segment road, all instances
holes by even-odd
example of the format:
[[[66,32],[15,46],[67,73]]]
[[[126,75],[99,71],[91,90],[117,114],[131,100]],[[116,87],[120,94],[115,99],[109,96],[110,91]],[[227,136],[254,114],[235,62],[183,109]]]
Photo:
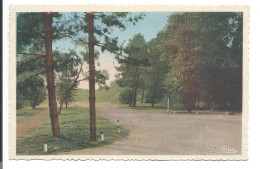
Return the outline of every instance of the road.
[[[40,105],[42,106],[37,106],[45,109],[41,110],[34,114],[30,116],[24,118],[17,121],[16,126],[16,138],[23,138],[25,137],[41,124],[46,118],[47,116],[48,118],[49,112],[47,108],[47,105]]]
[[[128,136],[112,144],[100,147],[71,152],[70,154],[85,155],[228,155],[222,150],[224,145],[225,146],[236,150],[235,154],[241,154],[242,124],[241,115],[209,114],[177,114],[153,111],[147,111],[129,109],[110,104],[102,104],[97,104],[97,114],[98,114],[115,122],[119,120],[122,127],[128,130]]]

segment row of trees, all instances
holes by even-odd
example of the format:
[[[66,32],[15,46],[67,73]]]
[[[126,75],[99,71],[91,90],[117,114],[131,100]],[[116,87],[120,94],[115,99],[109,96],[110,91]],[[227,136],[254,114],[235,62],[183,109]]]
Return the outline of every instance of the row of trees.
[[[114,28],[115,29],[125,30],[125,23],[129,22],[134,24],[140,19],[142,19],[142,14],[134,16],[127,13],[95,13],[91,12],[85,13],[59,13],[46,12],[42,13],[18,13],[17,16],[17,101],[17,107],[21,106],[23,98],[30,100],[33,108],[44,100],[46,93],[44,89],[47,87],[51,123],[53,136],[60,137],[60,130],[58,117],[61,112],[63,104],[67,106],[70,101],[73,101],[73,93],[76,89],[79,82],[83,80],[89,80],[89,103],[90,125],[90,141],[96,141],[96,121],[95,98],[95,82],[102,88],[107,88],[106,81],[108,78],[108,72],[103,70],[95,71],[95,59],[98,59],[99,52],[93,48],[98,47],[100,52],[108,51],[114,53],[118,59],[123,47],[118,43],[118,38],[111,35]],[[67,51],[53,50],[53,44],[58,43],[66,43],[68,39],[74,43],[75,47],[80,46],[81,52],[76,52],[72,50]],[[89,69],[86,71],[82,70],[84,62]],[[59,110],[57,107],[56,97],[60,102]],[[84,74],[84,78],[79,80],[80,73]],[[94,21],[98,22],[94,25]]]
[[[155,103],[167,104],[167,100],[170,99],[170,105],[175,109],[179,109],[183,108],[190,111],[202,102],[206,103],[210,109],[218,108],[223,109],[241,110],[242,106],[242,44],[243,18],[242,13],[175,13],[169,17],[168,23],[164,29],[158,33],[156,38],[146,43],[143,36],[139,34],[135,35],[129,42],[125,51],[126,55],[119,60],[120,66],[116,68],[119,73],[117,76],[117,84],[121,87],[125,87],[124,91],[120,93],[120,100],[124,103],[129,103],[129,106],[136,107],[136,98],[139,92],[141,102],[145,101],[153,107]]]

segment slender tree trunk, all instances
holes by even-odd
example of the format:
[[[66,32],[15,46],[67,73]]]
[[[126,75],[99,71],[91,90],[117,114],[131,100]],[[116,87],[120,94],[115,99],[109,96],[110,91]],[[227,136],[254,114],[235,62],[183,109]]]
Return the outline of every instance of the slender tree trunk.
[[[215,104],[213,100],[210,102],[210,110],[213,111],[214,111],[214,106]]]
[[[34,98],[34,100],[32,108],[35,109],[36,105],[37,107],[38,101],[39,94],[37,93]]]
[[[136,68],[134,78],[134,83],[133,87],[134,91],[133,89],[133,95],[132,99],[133,103],[133,107],[137,106],[136,105],[136,99],[137,87],[137,83],[138,79],[137,78],[138,74],[139,66],[136,66]]]
[[[67,109],[68,103],[68,77],[67,75],[66,82],[66,96],[67,94],[65,102],[66,106]]]
[[[129,104],[129,108],[130,107],[132,106],[133,94],[132,92],[131,92]]]
[[[157,74],[155,87],[152,98],[152,107],[154,107],[155,101],[157,91],[159,76],[159,71]]]
[[[60,136],[60,130],[58,117],[55,90],[54,74],[53,65],[52,46],[52,14],[51,12],[47,12],[45,13],[44,13],[45,33],[45,40],[46,58],[45,62],[46,61],[45,65],[47,77],[47,84],[49,101],[50,119],[51,119],[52,131],[53,136],[58,137]]]
[[[142,96],[141,103],[143,103],[144,97],[144,93],[145,89],[143,87]]]
[[[136,107],[136,95],[137,91],[137,87],[136,85],[134,92],[134,98],[133,103],[133,107]]]
[[[95,70],[94,51],[94,21],[93,12],[88,12],[88,25],[89,43],[89,83],[89,102],[90,120],[90,141],[96,141],[96,119],[95,100]]]

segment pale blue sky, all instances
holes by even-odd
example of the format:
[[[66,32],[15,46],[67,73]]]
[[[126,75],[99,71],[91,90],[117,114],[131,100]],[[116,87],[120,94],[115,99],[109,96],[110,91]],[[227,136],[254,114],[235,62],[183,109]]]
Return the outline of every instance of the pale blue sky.
[[[126,24],[126,29],[123,31],[118,29],[114,29],[113,34],[110,36],[118,37],[121,44],[124,40],[124,46],[126,46],[130,39],[136,34],[141,33],[144,37],[146,41],[147,42],[156,37],[157,33],[165,27],[167,23],[168,17],[174,12],[144,12],[145,15],[142,20],[140,20],[134,25],[131,23]],[[100,57],[99,60],[100,66],[96,67],[96,69],[107,69],[110,75],[110,78],[107,83],[108,84],[115,79],[114,75],[117,73],[114,67],[117,63],[112,54],[111,54],[107,52],[103,52],[105,53],[100,53]],[[58,41],[54,44],[54,48],[58,47],[61,50],[67,50],[70,48],[76,48],[71,44],[70,40],[64,40],[62,41]],[[89,82],[85,81],[81,83],[80,83],[79,87],[82,88],[88,88],[88,83]],[[130,15],[134,16],[140,14],[138,13],[131,13]],[[98,22],[95,24],[99,24]]]

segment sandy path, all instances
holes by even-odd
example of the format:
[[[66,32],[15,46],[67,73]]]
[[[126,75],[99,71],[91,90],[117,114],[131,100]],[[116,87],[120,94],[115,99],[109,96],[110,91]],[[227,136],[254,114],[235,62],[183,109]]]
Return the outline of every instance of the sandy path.
[[[41,106],[40,107],[44,108],[44,110],[40,110],[36,113],[30,116],[26,117],[23,118],[17,121],[16,126],[16,136],[17,138],[21,138],[25,137],[36,128],[44,121],[49,114],[49,112],[46,106],[47,105]]]
[[[97,148],[87,149],[79,151],[71,152],[71,154],[75,154],[82,155],[86,154],[93,155],[214,155],[227,154],[221,150],[223,146],[228,146],[237,150],[236,154],[241,154],[241,143],[242,133],[241,135],[242,126],[241,115],[225,115],[215,114],[189,115],[181,114],[175,115],[166,113],[162,113],[154,111],[146,111],[126,109],[109,104],[97,104],[97,114],[98,114],[115,122],[119,119],[122,127],[128,130],[129,134],[128,136],[112,144]]]

